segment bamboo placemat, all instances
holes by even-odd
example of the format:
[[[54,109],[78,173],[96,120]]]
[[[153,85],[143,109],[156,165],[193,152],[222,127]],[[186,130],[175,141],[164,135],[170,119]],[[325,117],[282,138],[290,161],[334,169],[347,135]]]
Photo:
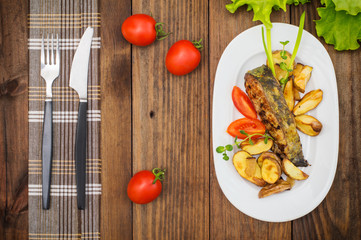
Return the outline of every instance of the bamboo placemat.
[[[100,44],[100,17],[98,0],[30,0],[30,11],[28,17],[29,38],[28,42],[29,56],[29,180],[29,239],[100,239],[100,233],[101,161],[100,152],[100,125],[101,121],[100,100],[100,72],[99,56]],[[77,93],[69,86],[69,79],[72,60],[76,49],[83,33],[88,26],[94,27],[94,33],[89,65],[88,82],[88,119],[87,148],[87,161],[86,210],[77,210],[74,150],[76,127],[79,101]],[[60,43],[61,61],[59,78],[53,82],[53,155],[51,195],[50,210],[42,210],[42,196],[41,152],[43,117],[45,93],[45,82],[40,75],[40,57],[41,39],[43,34],[54,34],[54,39],[58,33]]]

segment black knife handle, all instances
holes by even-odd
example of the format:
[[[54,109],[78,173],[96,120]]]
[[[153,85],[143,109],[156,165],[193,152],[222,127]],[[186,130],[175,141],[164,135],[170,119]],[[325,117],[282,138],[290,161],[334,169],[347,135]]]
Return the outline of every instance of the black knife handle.
[[[77,192],[77,199],[78,209],[85,210],[85,195],[86,173],[86,155],[87,119],[87,102],[80,102],[79,106],[78,119],[76,135],[75,150],[75,162],[76,170]]]
[[[45,210],[49,209],[50,203],[50,190],[51,180],[52,158],[52,144],[53,140],[52,121],[52,100],[45,100],[44,113],[43,125],[42,148],[42,197],[43,209]]]

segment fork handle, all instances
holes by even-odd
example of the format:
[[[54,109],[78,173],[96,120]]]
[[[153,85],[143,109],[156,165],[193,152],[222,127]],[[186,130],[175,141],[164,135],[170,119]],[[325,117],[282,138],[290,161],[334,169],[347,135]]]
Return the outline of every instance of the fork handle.
[[[78,209],[82,210],[85,209],[85,196],[86,174],[86,160],[87,126],[87,102],[85,101],[79,103],[78,121],[77,126],[75,145],[75,162],[76,170],[77,192],[77,201]]]
[[[42,197],[43,209],[45,210],[49,209],[50,203],[50,190],[51,180],[52,158],[52,144],[53,140],[52,121],[52,100],[45,100],[44,113],[43,130],[42,143]]]

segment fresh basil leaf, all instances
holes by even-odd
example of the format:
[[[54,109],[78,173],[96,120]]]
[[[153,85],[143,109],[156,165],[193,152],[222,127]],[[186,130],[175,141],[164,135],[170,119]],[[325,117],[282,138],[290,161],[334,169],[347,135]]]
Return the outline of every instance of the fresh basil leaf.
[[[216,152],[219,153],[221,153],[225,151],[225,147],[224,146],[220,146],[216,148]]]
[[[290,42],[287,40],[283,42],[281,40],[280,43],[284,46],[285,46]]]
[[[225,147],[227,151],[232,151],[233,150],[233,146],[229,144],[230,145],[226,145]]]
[[[283,78],[279,80],[281,81],[280,82],[281,86],[287,85],[285,84],[288,82],[288,78]]]
[[[287,70],[287,66],[285,62],[281,62],[279,65],[282,70]]]
[[[248,135],[244,130],[240,130],[239,132],[244,135],[248,136]]]

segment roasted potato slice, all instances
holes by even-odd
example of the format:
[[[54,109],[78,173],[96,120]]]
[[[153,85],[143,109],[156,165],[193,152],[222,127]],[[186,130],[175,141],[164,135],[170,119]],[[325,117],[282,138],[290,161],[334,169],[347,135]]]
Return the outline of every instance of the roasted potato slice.
[[[270,152],[265,152],[263,153],[259,156],[257,160],[257,165],[258,163],[259,167],[262,167],[263,161],[263,160],[267,158],[271,158],[275,159],[281,166],[281,161],[279,157],[274,153]]]
[[[298,76],[299,76],[299,75],[302,70],[304,66],[303,64],[299,63],[297,63],[293,70],[291,74],[295,77]]]
[[[269,185],[266,186],[261,189],[258,196],[259,198],[263,198],[269,196],[273,194],[279,193],[284,191],[287,190],[291,189],[291,184],[288,182],[281,179],[279,179],[275,184]]]
[[[317,90],[310,91],[310,92],[303,96],[303,97],[294,108],[293,111],[294,115],[302,115],[318,106],[320,102],[321,102],[323,97],[323,93],[321,89],[317,89]]]
[[[267,183],[262,179],[261,170],[257,163],[256,164],[256,159],[251,156],[250,154],[245,151],[240,151],[233,155],[233,163],[237,171],[242,177],[251,182],[259,186],[263,186]]]
[[[288,107],[292,112],[295,103],[294,99],[293,90],[293,76],[291,76],[285,86],[284,91],[284,96]]]
[[[296,180],[304,180],[308,178],[310,176],[299,169],[299,168],[294,165],[291,161],[287,159],[283,159],[282,162],[282,169],[285,174],[289,177]]]
[[[311,116],[307,115],[298,115],[300,116],[295,116],[295,120],[297,129],[306,134],[310,136],[316,136],[321,132],[322,128],[322,123],[315,118]]]
[[[287,76],[287,71],[280,68],[280,64],[281,62],[285,62],[288,67],[291,60],[291,54],[287,51],[285,51],[286,53],[287,58],[285,59],[284,60],[281,56],[281,51],[283,50],[277,50],[272,52],[273,62],[275,70],[276,78],[278,80],[279,80]],[[268,59],[267,61],[267,66],[269,66]]]
[[[281,56],[281,51],[282,51],[284,50],[277,50],[272,52],[273,62],[274,65],[280,65],[281,62],[285,62],[287,65],[288,66],[289,66],[291,59],[291,54],[287,51],[285,51],[286,53],[287,59],[283,59]],[[267,61],[267,65],[269,66],[268,59]]]
[[[259,138],[254,140],[253,141],[253,145],[250,144],[249,141],[245,141],[240,144],[242,145],[240,145],[242,149],[252,155],[260,154],[261,153],[266,152],[271,149],[272,145],[273,145],[273,141],[272,139],[268,139],[267,144],[264,142],[265,138]]]
[[[294,102],[295,101],[299,101],[301,98],[299,91],[295,88],[293,87]]]
[[[286,182],[287,181],[289,184],[290,182],[291,188],[295,185],[295,180],[287,176]]]
[[[309,66],[303,66],[302,70],[298,73],[299,72],[294,72],[294,85],[297,90],[303,93],[305,92],[305,89],[308,82],[311,76],[311,75],[313,68]]]
[[[267,183],[272,184],[276,182],[281,176],[282,172],[281,166],[277,160],[273,158],[265,158],[263,161],[261,169],[261,173],[263,180],[265,180]]]
[[[298,76],[299,75],[301,71],[304,66],[303,64],[297,63],[292,73],[291,73],[293,76],[293,85],[294,99],[295,101],[299,101],[301,99],[299,91],[296,89],[294,81],[295,76]]]
[[[247,157],[246,161],[245,174],[251,177],[253,176],[256,171],[257,163],[256,164],[256,159],[252,157]]]

